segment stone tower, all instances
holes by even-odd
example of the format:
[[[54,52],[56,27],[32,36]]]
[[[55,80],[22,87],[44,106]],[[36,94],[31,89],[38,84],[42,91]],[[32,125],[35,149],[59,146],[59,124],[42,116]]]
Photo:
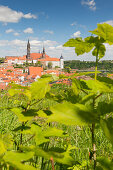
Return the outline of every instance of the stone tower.
[[[25,58],[30,59],[30,44],[28,39],[27,48],[27,57]]]
[[[64,59],[61,53],[60,62],[60,68],[63,69],[64,67]]]

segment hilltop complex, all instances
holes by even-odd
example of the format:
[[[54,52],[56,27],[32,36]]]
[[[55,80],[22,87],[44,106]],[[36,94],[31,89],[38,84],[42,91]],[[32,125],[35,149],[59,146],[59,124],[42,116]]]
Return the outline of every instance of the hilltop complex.
[[[30,43],[28,39],[27,48],[27,54],[22,57],[20,56],[6,56],[5,59],[4,63],[0,65],[0,89],[5,89],[11,81],[12,82],[25,86],[31,85],[30,84],[35,81],[43,75],[46,74],[53,74],[57,76],[61,75],[59,74],[64,74],[63,70],[64,66],[64,60],[62,54],[60,58],[53,58],[47,55],[45,51],[45,50],[44,46],[43,49],[42,53],[30,53]]]
[[[27,48],[27,55],[22,56],[24,57],[6,56],[5,59],[5,63],[8,63],[8,65],[15,64],[22,65],[27,62],[28,63],[34,63],[34,64],[38,62],[40,62],[41,63],[43,67],[48,67],[48,66],[51,62],[51,67],[53,68],[58,67],[62,69],[64,68],[64,60],[62,54],[59,60],[59,58],[52,58],[45,53],[45,49],[43,46],[43,52],[41,53],[30,53],[30,43],[28,39]]]

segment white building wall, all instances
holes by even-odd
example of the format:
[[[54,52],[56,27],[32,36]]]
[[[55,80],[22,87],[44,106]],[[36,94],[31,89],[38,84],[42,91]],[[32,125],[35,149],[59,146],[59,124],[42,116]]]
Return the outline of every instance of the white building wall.
[[[48,66],[48,63],[51,62],[52,64],[52,68],[56,68],[54,67],[56,66],[60,67],[60,61],[46,61],[46,66]]]
[[[64,67],[64,59],[60,59],[60,68],[63,69]]]
[[[37,63],[38,60],[33,60],[34,65],[36,63]]]

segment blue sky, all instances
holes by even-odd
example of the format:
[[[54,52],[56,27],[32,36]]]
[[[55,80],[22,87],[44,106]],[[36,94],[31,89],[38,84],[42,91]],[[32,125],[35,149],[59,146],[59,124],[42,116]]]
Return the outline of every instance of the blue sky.
[[[60,57],[61,53],[63,54],[65,60],[79,59],[82,60],[96,60],[91,54],[85,54],[81,56],[77,57],[75,53],[73,48],[65,48],[61,46],[71,37],[76,37],[80,36],[84,38],[91,34],[87,32],[96,28],[98,23],[106,22],[113,25],[113,1],[111,0],[105,1],[107,0],[19,0],[21,1],[15,0],[0,0],[0,57],[4,57],[8,55],[21,56],[26,54],[26,44],[29,37],[31,45],[31,52],[37,52],[42,50],[43,44],[46,49],[46,53],[52,57]],[[113,53],[113,46],[106,45],[107,50],[106,55],[103,59],[112,59]]]

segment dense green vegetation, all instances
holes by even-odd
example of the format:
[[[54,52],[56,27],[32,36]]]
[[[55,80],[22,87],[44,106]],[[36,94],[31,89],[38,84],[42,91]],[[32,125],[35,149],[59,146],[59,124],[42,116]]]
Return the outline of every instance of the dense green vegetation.
[[[3,63],[4,63],[5,58],[1,57],[0,60],[0,64]]]
[[[1,91],[0,106],[0,134],[1,132],[0,141],[0,168],[4,170],[13,170],[17,169],[24,170],[70,170],[68,169],[77,170],[113,170],[113,159],[112,161],[113,149],[112,147],[113,143],[113,80],[106,77],[99,77],[97,74],[97,68],[99,60],[105,55],[105,49],[103,43],[113,44],[113,39],[111,35],[113,34],[113,28],[107,24],[98,24],[97,29],[91,32],[96,33],[97,37],[93,36],[89,37],[84,40],[80,38],[69,40],[64,46],[74,46],[78,56],[93,49],[93,54],[96,58],[94,78],[89,80],[77,79],[77,76],[81,75],[81,73],[75,74],[69,77],[70,83],[69,85],[59,84],[53,84],[60,78],[50,75],[44,76],[37,81],[26,87],[11,83],[9,87],[6,91]]]
[[[66,67],[70,67],[72,69],[84,70],[91,69],[89,70],[94,70],[95,64],[95,62],[93,61],[87,61],[73,60],[67,60],[69,61],[64,61],[64,66]],[[104,60],[98,63],[98,70],[104,70],[113,71],[113,61],[108,61]]]

